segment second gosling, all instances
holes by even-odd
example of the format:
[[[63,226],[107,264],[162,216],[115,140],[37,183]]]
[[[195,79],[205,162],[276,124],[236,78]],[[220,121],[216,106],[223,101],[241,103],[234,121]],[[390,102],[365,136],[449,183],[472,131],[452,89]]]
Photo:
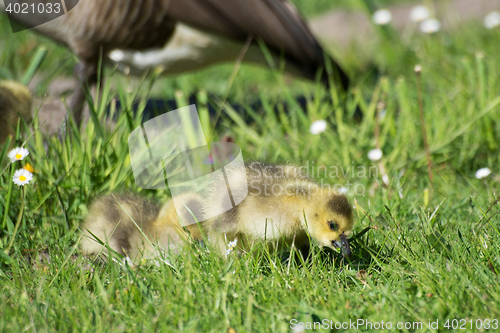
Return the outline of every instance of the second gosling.
[[[27,122],[31,119],[32,96],[28,88],[21,84],[14,81],[0,81],[0,146],[3,146],[9,136],[14,137],[16,132],[17,122],[21,119]]]

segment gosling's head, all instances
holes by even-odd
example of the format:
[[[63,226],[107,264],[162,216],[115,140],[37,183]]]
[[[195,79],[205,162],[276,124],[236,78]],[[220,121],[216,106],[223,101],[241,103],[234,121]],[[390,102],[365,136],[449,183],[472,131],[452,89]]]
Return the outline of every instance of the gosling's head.
[[[351,233],[354,223],[352,206],[349,203],[345,195],[335,194],[330,194],[314,196],[310,203],[314,205],[306,216],[309,232],[322,246],[333,248],[341,248],[343,255],[347,257],[351,255],[351,251],[349,246],[348,237]]]

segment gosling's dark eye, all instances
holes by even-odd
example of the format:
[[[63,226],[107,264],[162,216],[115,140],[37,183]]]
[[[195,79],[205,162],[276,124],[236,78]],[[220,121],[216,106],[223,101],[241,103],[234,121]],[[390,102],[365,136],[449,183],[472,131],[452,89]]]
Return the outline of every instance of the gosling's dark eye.
[[[338,229],[338,224],[332,221],[328,221],[328,224],[331,230],[333,231],[337,231]]]

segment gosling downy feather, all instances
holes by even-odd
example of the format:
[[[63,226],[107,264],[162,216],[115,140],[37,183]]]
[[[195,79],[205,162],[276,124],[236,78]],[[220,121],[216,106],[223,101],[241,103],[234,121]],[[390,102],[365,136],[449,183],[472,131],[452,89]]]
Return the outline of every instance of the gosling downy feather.
[[[237,241],[239,249],[249,252],[255,243],[278,244],[278,247],[294,244],[298,247],[309,245],[310,238],[314,239],[319,245],[334,248],[340,248],[345,256],[351,255],[347,238],[350,234],[354,223],[352,209],[345,195],[339,194],[332,189],[322,187],[304,175],[299,168],[288,165],[273,165],[254,162],[246,165],[243,171],[225,170],[232,175],[232,194],[248,189],[248,196],[233,208],[221,214],[212,214],[227,204],[216,194],[227,190],[226,184],[212,184],[213,193],[203,197],[193,193],[185,193],[176,198],[176,205],[182,209],[180,216],[196,211],[202,211],[205,216],[216,216],[197,224],[182,226],[172,199],[161,207],[136,196],[110,195],[99,198],[90,206],[89,213],[82,227],[84,234],[81,245],[82,250],[85,254],[94,255],[107,250],[101,243],[106,243],[116,252],[129,256],[134,260],[138,258],[151,258],[161,254],[178,255],[187,240],[208,240],[209,246],[223,257],[229,241]],[[101,242],[95,240],[92,234],[96,236]]]
[[[88,215],[81,227],[83,236],[80,246],[82,251],[85,255],[94,256],[101,253],[108,254],[108,247],[121,255],[130,257],[134,261],[143,258],[153,258],[163,255],[174,256],[179,254],[189,238],[189,232],[195,237],[201,239],[201,234],[196,224],[182,229],[175,208],[171,200],[162,206],[135,195],[127,194],[111,194],[97,198],[90,206]],[[182,199],[188,208],[197,203],[202,199],[193,194],[186,194]]]
[[[293,242],[299,247],[309,244],[309,236],[321,246],[336,248],[340,247],[344,255],[349,256],[350,250],[347,238],[350,234],[354,223],[352,207],[344,194],[337,193],[333,188],[323,187],[307,177],[299,168],[289,165],[276,165],[253,162],[245,165],[245,174],[240,176],[243,180],[246,175],[247,181],[248,195],[244,200],[233,208],[220,215],[203,222],[202,227],[206,232],[210,242],[222,253],[226,252],[226,242],[237,240],[242,250],[248,250],[253,243],[260,242],[268,243],[275,242],[281,245],[289,245]],[[222,203],[215,200],[205,200],[205,208],[209,216],[212,211],[217,211]],[[231,187],[233,193],[240,189]]]

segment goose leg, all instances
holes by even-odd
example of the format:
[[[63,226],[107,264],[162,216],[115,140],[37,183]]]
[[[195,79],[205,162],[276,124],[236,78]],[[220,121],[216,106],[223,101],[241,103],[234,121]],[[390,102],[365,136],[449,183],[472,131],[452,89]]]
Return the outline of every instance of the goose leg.
[[[72,113],[76,123],[79,128],[83,121],[83,108],[85,104],[86,100],[86,92],[90,93],[90,89],[97,81],[97,73],[96,66],[83,62],[81,62],[75,66],[75,75],[77,79],[77,85],[71,104],[70,109]]]
[[[59,131],[59,139],[62,141],[66,135],[70,115],[73,116],[77,126],[79,128],[83,121],[83,110],[86,100],[86,92],[91,90],[89,88],[97,82],[97,74],[96,67],[83,62],[81,62],[75,66],[74,73],[77,79],[76,88],[71,101],[69,110]]]

